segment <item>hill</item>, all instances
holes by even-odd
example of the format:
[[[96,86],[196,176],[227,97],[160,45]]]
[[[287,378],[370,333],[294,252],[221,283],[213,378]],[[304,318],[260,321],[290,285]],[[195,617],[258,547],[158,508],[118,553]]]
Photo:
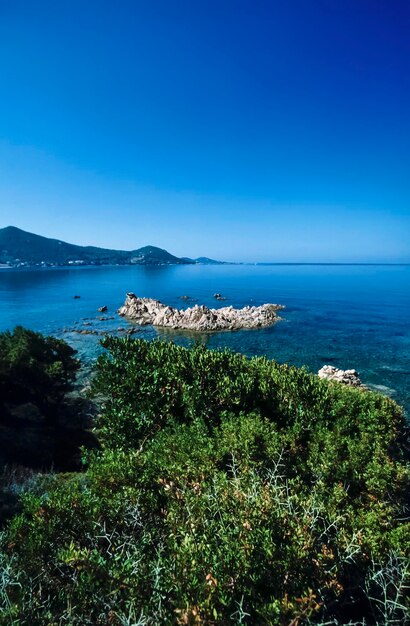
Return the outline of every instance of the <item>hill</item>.
[[[153,246],[147,246],[131,251],[115,250],[89,246],[80,246],[30,233],[12,226],[0,229],[0,264],[7,264],[14,267],[40,265],[105,265],[118,264],[122,265],[131,264],[153,265],[170,264],[187,264],[191,261],[179,258],[160,248]]]
[[[183,257],[183,260],[189,263],[201,264],[212,265],[217,265],[226,264],[226,262],[217,260],[211,259],[207,257],[200,257],[193,259],[192,259],[188,257]]]

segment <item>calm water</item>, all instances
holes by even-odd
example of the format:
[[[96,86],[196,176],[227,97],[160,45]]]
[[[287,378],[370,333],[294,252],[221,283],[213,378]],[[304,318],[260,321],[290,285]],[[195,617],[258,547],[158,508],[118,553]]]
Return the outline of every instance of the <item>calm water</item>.
[[[80,335],[69,331],[83,328],[115,331],[120,327],[127,327],[128,323],[116,316],[115,311],[123,303],[127,290],[141,296],[154,297],[174,306],[184,306],[179,296],[188,295],[206,305],[219,306],[231,305],[238,307],[269,302],[285,304],[284,321],[269,329],[220,333],[199,338],[212,348],[224,346],[252,355],[265,355],[282,363],[305,365],[315,372],[324,364],[357,369],[365,383],[386,393],[405,406],[410,414],[410,266],[363,266],[278,265],[274,266],[196,266],[87,268],[28,270],[0,270],[0,330],[12,328],[16,324],[63,337],[77,348],[84,361],[93,361],[98,351],[98,337]],[[187,344],[194,339],[181,333],[165,333],[146,327],[137,336],[150,338],[159,335]],[[115,320],[99,321],[97,309],[103,305],[108,305],[108,315],[115,315]],[[212,296],[217,291],[227,297],[227,302],[216,302]],[[76,293],[81,299],[72,299]]]

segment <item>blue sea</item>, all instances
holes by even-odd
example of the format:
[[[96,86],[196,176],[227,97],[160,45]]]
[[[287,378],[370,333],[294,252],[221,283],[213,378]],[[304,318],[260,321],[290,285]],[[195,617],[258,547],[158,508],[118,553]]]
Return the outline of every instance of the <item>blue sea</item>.
[[[357,369],[366,385],[388,395],[404,406],[409,416],[410,412],[410,265],[221,265],[217,266],[187,265],[149,267],[139,266],[18,270],[0,269],[0,330],[11,329],[17,324],[65,339],[75,347],[86,366],[93,363],[99,351],[99,335],[82,335],[72,331],[82,329],[123,334],[130,323],[117,316],[116,311],[124,301],[126,292],[131,291],[140,296],[156,298],[172,306],[184,307],[193,305],[179,299],[185,294],[200,303],[216,307],[230,305],[240,307],[271,302],[285,305],[281,321],[270,329],[227,332],[197,336],[174,331],[162,331],[147,327],[134,336],[145,338],[160,336],[186,345],[197,340],[205,342],[211,348],[225,347],[251,355],[264,355],[279,362],[306,366],[315,373],[325,363],[345,369]],[[227,302],[218,302],[212,297],[216,291],[224,295]],[[100,306],[108,306],[107,314],[97,312]],[[98,320],[102,316],[115,318],[106,320]]]

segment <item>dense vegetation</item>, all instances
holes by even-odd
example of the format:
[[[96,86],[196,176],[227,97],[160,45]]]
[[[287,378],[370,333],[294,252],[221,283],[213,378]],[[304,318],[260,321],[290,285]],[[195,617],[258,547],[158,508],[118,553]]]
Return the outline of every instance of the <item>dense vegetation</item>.
[[[33,332],[18,325],[13,332],[0,332],[0,416],[7,416],[7,405],[34,403],[44,415],[52,419],[55,415],[56,409],[72,386],[80,363],[75,357],[76,352],[64,341],[51,337],[45,337],[39,333]]]
[[[80,364],[76,356],[76,351],[65,342],[52,337],[48,337],[17,326],[13,332],[0,332],[0,527],[20,506],[18,495],[27,481],[31,483],[32,474],[39,471],[82,469],[81,446],[96,447],[98,443],[90,428],[95,407],[86,399],[74,391],[76,376]]]
[[[80,446],[90,442],[96,446],[95,438],[80,422],[80,408],[86,406],[86,401],[80,398],[75,402],[66,395],[72,390],[79,364],[73,349],[63,341],[27,330],[17,326],[14,331],[0,333],[0,526],[20,508],[19,493],[30,484],[35,471],[54,469],[77,469],[80,465]]]
[[[401,409],[387,397],[320,380],[304,370],[280,365],[262,358],[248,359],[238,354],[209,351],[199,345],[190,351],[167,342],[104,338],[106,352],[99,361],[93,389],[105,400],[96,428],[104,450],[85,454],[85,473],[50,479],[24,498],[24,512],[13,519],[2,539],[3,567],[0,579],[3,607],[2,624],[58,625],[256,624],[298,626],[304,624],[405,624],[408,613],[407,597],[410,526],[405,520],[410,477],[403,453],[404,425]]]

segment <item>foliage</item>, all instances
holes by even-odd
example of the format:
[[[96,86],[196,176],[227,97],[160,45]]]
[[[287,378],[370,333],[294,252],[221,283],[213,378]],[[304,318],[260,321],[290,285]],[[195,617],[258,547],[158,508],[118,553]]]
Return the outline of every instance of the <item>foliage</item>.
[[[383,396],[320,380],[303,369],[282,366],[262,358],[248,359],[236,353],[209,351],[198,345],[190,351],[166,342],[105,338],[106,353],[100,358],[93,388],[105,399],[97,427],[104,450],[87,454],[85,474],[50,478],[41,494],[24,495],[24,512],[13,519],[2,540],[3,568],[0,577],[4,625],[88,624],[141,625],[172,624],[244,624],[300,626],[304,624],[404,624],[408,611],[410,525],[405,520],[410,476],[403,452],[404,420],[399,406]]]
[[[47,337],[17,325],[13,332],[6,331],[0,334],[0,406],[8,402],[22,404],[30,401],[36,405],[47,415],[60,403],[66,393],[70,389],[79,366],[79,362],[75,358],[75,351],[64,341],[51,337]]]

